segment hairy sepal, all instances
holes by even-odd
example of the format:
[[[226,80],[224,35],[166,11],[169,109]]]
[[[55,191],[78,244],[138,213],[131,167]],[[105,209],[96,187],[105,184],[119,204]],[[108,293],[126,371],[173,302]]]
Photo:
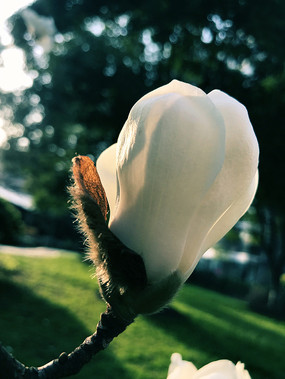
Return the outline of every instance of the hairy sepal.
[[[113,298],[128,292],[130,288],[134,291],[141,291],[147,286],[147,278],[144,263],[141,257],[136,253],[125,246],[110,230],[107,225],[108,208],[108,204],[105,192],[95,166],[91,159],[87,157],[78,156],[73,159],[73,177],[74,183],[69,189],[73,199],[73,209],[75,210],[79,227],[82,233],[85,235],[88,246],[88,257],[94,264],[96,268],[96,272],[102,292],[103,297],[111,305]]]

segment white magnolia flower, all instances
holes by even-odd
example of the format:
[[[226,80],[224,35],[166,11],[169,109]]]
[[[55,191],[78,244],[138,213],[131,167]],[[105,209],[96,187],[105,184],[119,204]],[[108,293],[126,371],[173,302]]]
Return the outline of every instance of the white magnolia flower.
[[[182,360],[182,356],[178,353],[174,353],[171,357],[171,363],[169,367],[167,379],[249,379],[251,378],[247,370],[245,370],[243,363],[239,362],[236,365],[232,362],[228,360],[220,360],[212,362],[204,366],[198,370],[192,362]]]
[[[109,228],[126,246],[140,255],[144,262],[149,283],[155,284],[170,278],[174,273],[180,283],[184,282],[192,272],[205,251],[225,235],[248,209],[254,197],[257,188],[259,147],[246,108],[236,100],[225,93],[215,90],[207,94],[197,87],[175,80],[170,83],[151,92],[141,98],[133,107],[116,143],[102,153],[97,162],[97,169],[107,196],[110,208]]]

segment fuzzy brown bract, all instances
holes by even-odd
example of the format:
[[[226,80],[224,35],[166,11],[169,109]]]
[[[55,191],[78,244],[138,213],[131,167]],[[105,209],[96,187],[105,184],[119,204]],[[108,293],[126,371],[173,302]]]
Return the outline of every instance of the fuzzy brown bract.
[[[113,307],[117,308],[122,308],[123,300],[127,292],[142,291],[147,285],[147,278],[144,264],[142,258],[137,254],[128,248],[111,232],[107,225],[108,211],[108,204],[105,192],[93,161],[88,156],[78,156],[73,159],[73,184],[69,189],[71,195],[73,200],[72,207],[75,211],[79,228],[86,238],[88,246],[88,257],[94,264],[96,268],[96,273],[104,299]],[[123,313],[122,317],[135,317],[135,312],[131,309],[122,311],[118,309],[118,313]],[[119,307],[114,304],[119,301]]]

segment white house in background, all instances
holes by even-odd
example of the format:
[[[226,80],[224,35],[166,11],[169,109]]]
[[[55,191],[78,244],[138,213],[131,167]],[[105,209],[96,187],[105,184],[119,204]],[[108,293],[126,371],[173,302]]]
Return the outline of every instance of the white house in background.
[[[0,186],[0,197],[18,207],[25,210],[33,210],[33,205],[32,196],[30,195],[14,191],[10,189]]]

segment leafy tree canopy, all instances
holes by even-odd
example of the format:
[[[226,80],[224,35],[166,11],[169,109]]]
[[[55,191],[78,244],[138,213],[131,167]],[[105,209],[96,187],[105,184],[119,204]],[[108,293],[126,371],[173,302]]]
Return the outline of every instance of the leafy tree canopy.
[[[4,152],[6,167],[25,175],[29,189],[34,193],[38,207],[59,211],[66,207],[66,187],[71,158],[77,154],[91,154],[96,158],[105,147],[115,141],[132,105],[144,93],[175,78],[197,85],[207,92],[215,88],[228,92],[246,105],[260,144],[260,184],[257,197],[259,204],[272,207],[283,212],[285,205],[283,198],[284,182],[283,168],[284,154],[283,144],[285,130],[283,126],[285,107],[285,75],[284,66],[285,2],[277,0],[267,1],[185,0],[170,1],[164,0],[142,2],[139,7],[133,2],[126,0],[121,1],[95,2],[91,0],[38,0],[30,8],[41,21],[41,28],[31,25],[32,21],[21,12],[11,18],[10,22],[15,44],[25,51],[28,70],[33,78],[33,86],[24,91],[1,96],[2,114],[11,120],[9,144]]]

